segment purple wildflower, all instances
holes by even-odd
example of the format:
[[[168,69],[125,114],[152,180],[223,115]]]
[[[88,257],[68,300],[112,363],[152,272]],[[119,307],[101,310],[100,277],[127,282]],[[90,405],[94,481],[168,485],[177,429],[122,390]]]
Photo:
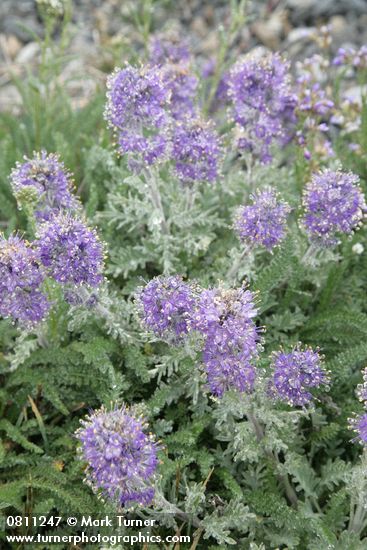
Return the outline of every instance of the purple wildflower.
[[[90,414],[82,423],[82,427],[75,434],[81,445],[79,451],[81,459],[87,463],[86,472],[86,481],[95,492],[100,491],[104,497],[118,503],[121,506],[130,506],[135,503],[142,505],[149,505],[154,497],[154,488],[155,474],[158,464],[157,452],[159,448],[152,435],[144,433],[147,426],[143,417],[137,416],[124,405],[109,411],[104,408]]]
[[[330,114],[334,107],[334,102],[328,98],[326,91],[321,87],[320,83],[309,84],[307,81],[305,86],[300,87],[299,96],[298,110],[308,115],[325,116]]]
[[[70,283],[97,286],[102,280],[103,258],[103,247],[94,231],[89,229],[82,221],[71,216],[61,214],[40,227],[37,242],[40,259],[48,274],[58,282],[62,284]]]
[[[365,44],[358,50],[352,47],[340,48],[339,49],[332,63],[335,66],[344,66],[348,65],[352,66],[357,69],[367,69],[367,45]]]
[[[308,389],[327,384],[328,380],[326,372],[321,368],[321,358],[318,352],[311,349],[302,350],[298,348],[291,353],[277,352],[273,354],[272,368],[274,372],[270,387],[270,392],[274,397],[287,402],[291,405],[306,405],[312,401],[312,395]]]
[[[362,445],[367,445],[367,413],[355,417],[349,420],[349,424],[350,428],[357,434],[355,440],[359,440]]]
[[[275,191],[271,188],[267,188],[252,195],[253,204],[242,206],[238,210],[235,222],[235,229],[241,240],[251,246],[258,244],[265,247],[269,250],[273,249],[285,236],[287,217],[290,211],[290,207],[286,202],[279,200]]]
[[[59,159],[58,155],[54,154],[47,154],[44,150],[40,153],[35,153],[32,159],[25,158],[25,162],[21,163],[17,163],[11,174],[11,184],[15,195],[19,194],[24,190],[31,187],[35,190],[37,201],[35,212],[37,219],[42,220],[47,220],[53,215],[64,209],[75,209],[77,206],[77,202],[71,191],[70,175],[66,170],[63,164]]]
[[[306,59],[301,63],[297,63],[297,94],[298,98],[297,111],[301,114],[307,115],[307,117],[315,118],[329,116],[334,108],[334,104],[331,98],[330,93],[325,81],[325,77],[328,73],[329,67],[329,61],[324,57],[317,54]],[[308,125],[314,127],[311,121],[307,121]]]
[[[366,205],[363,193],[358,185],[359,178],[356,174],[339,171],[324,170],[312,176],[311,182],[307,184],[304,191],[303,200],[305,211],[303,222],[307,233],[312,242],[320,246],[332,246],[338,243],[337,233],[350,234],[361,222]]]
[[[146,326],[160,336],[174,337],[174,339],[179,339],[189,331],[189,315],[194,306],[194,295],[192,287],[184,282],[179,275],[165,277],[160,276],[153,279],[137,294],[137,298],[141,311],[142,319]]]
[[[0,315],[3,317],[9,317],[23,326],[29,326],[43,320],[48,312],[50,305],[45,294],[41,291],[41,286],[44,280],[44,274],[41,268],[38,256],[35,250],[26,242],[17,236],[12,236],[7,240],[0,237]]]
[[[162,76],[162,72],[156,68],[137,68],[127,65],[124,69],[115,71],[108,79],[107,103],[105,112],[105,116],[110,125],[117,133],[121,152],[137,155],[149,165],[153,164],[165,154],[167,142],[164,134],[169,122],[169,116],[167,112],[167,108],[169,101],[170,92],[165,85]]]
[[[239,131],[238,142],[238,147],[260,158],[263,163],[270,162],[272,157],[270,150],[271,145],[275,142],[284,143],[288,138],[289,131],[287,127],[291,122],[293,126],[296,120],[295,116],[296,96],[292,93],[289,76],[289,65],[278,54],[273,54],[259,60],[254,58],[248,58],[237,63],[230,72],[228,94],[233,106],[233,115]]]
[[[221,154],[220,141],[219,137],[213,129],[206,123],[196,120],[192,120],[185,123],[177,123],[173,136],[172,156],[175,161],[175,169],[178,177],[182,183],[191,184],[196,181],[213,183],[218,177],[220,158]]]
[[[205,336],[205,344],[203,352],[203,360],[211,392],[220,398],[226,390],[251,391],[255,380],[255,368],[251,362],[257,357],[258,331],[254,319],[257,313],[252,292],[243,288],[230,290],[220,289],[203,290],[197,302],[196,307],[191,317],[191,326]]]

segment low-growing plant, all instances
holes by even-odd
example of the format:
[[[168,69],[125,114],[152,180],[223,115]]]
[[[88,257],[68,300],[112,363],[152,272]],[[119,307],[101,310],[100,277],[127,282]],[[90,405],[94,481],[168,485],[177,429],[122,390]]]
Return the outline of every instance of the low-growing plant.
[[[328,29],[318,32],[319,54],[294,67],[279,54],[247,55],[233,62],[233,38],[243,22],[243,3],[233,3],[232,23],[216,60],[197,59],[184,39],[171,33],[149,34],[149,22],[142,26],[142,64],[125,61],[108,77],[106,99],[98,91],[83,109],[75,109],[57,80],[62,61],[51,37],[58,13],[42,11],[47,27],[40,70],[18,85],[23,99],[20,114],[2,114],[0,210],[3,233],[0,239],[1,439],[0,503],[5,515],[133,514],[158,520],[154,532],[164,537],[169,531],[192,536],[187,548],[278,548],[362,550],[367,543],[367,391],[366,372],[367,348],[365,191],[367,142],[366,49],[342,51],[330,58]],[[360,102],[353,103],[342,95],[350,78],[362,84]],[[57,61],[54,75],[49,72],[51,49]],[[155,543],[148,548],[180,548],[184,546]],[[56,533],[74,533],[65,524]],[[24,526],[18,526],[13,533],[25,534]],[[53,533],[52,525],[41,532]]]

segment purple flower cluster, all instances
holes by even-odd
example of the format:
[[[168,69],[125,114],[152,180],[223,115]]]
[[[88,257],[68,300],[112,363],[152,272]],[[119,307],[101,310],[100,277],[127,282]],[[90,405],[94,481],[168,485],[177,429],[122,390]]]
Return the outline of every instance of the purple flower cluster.
[[[334,103],[320,81],[326,73],[329,66],[328,62],[324,58],[319,55],[315,55],[298,64],[297,68],[299,75],[297,78],[297,94],[298,98],[297,109],[300,112],[308,116],[324,117],[330,114],[334,107]]]
[[[167,277],[160,276],[153,279],[143,288],[139,291],[136,297],[139,304],[142,318],[146,326],[160,336],[169,337],[173,335],[175,340],[179,339],[189,331],[189,319],[191,311],[194,305],[194,292],[192,286],[184,282],[180,276],[176,275]]]
[[[299,96],[300,102],[299,100],[298,107],[299,111],[309,114],[323,116],[330,114],[330,113],[334,107],[334,103],[328,97],[325,91],[321,87],[320,83],[316,83],[309,87],[303,88],[302,92]]]
[[[36,245],[39,252],[39,258],[46,270],[47,274],[61,284],[72,283],[76,285],[83,284],[97,286],[102,280],[103,256],[103,247],[94,231],[90,230],[82,221],[66,214],[60,214],[40,227]]]
[[[304,148],[304,155],[307,160],[310,160],[312,155],[310,149],[322,158],[328,158],[335,155],[328,137],[329,126],[328,122],[332,120],[335,110],[335,105],[333,101],[331,92],[325,81],[325,75],[327,75],[329,68],[329,62],[323,57],[319,55],[313,55],[297,65],[298,76],[296,82],[296,91],[298,99],[296,110],[297,115],[300,122],[298,131],[296,133],[298,145]]]
[[[203,360],[210,390],[215,396],[222,397],[225,391],[233,389],[243,392],[252,390],[255,382],[256,370],[252,363],[257,356],[259,333],[254,320],[257,310],[254,304],[254,296],[252,292],[244,288],[227,290],[223,289],[214,289],[204,290],[199,297],[195,310],[192,316],[192,326],[205,337]]]
[[[167,145],[166,131],[169,124],[169,116],[167,112],[170,96],[170,92],[163,80],[162,72],[157,67],[151,68],[137,68],[127,65],[124,69],[115,71],[108,79],[107,103],[105,113],[105,117],[112,128],[116,131],[121,152],[135,155],[149,165],[153,164],[165,154]]]
[[[289,75],[289,65],[278,54],[273,54],[261,59],[249,58],[239,62],[230,70],[228,95],[232,103],[234,119],[238,126],[239,131],[238,144],[239,148],[250,153],[259,158],[264,163],[270,162],[272,158],[270,147],[275,142],[282,143],[287,140],[289,131],[288,126],[296,121],[295,114],[296,98],[291,89]]]
[[[100,491],[103,496],[121,506],[130,506],[134,504],[149,505],[154,497],[154,489],[155,475],[158,464],[157,452],[159,448],[152,435],[145,433],[147,426],[144,419],[136,415],[124,405],[109,411],[104,408],[90,414],[82,423],[82,427],[75,434],[81,445],[79,451],[81,459],[87,463],[86,470],[86,481],[95,492]]]
[[[290,353],[278,352],[274,353],[272,364],[273,374],[269,389],[272,396],[293,405],[297,405],[304,406],[312,401],[312,395],[309,390],[322,385],[327,385],[328,381],[328,377],[321,365],[321,359],[319,353],[311,349],[302,350],[298,348]]]
[[[25,158],[25,162],[17,164],[11,173],[11,184],[15,195],[21,195],[22,192],[30,188],[34,189],[37,199],[37,203],[35,209],[35,214],[38,220],[47,220],[55,214],[64,209],[75,209],[77,206],[77,202],[71,191],[71,178],[57,154],[47,154],[44,150],[40,153],[35,153],[32,159]]]
[[[363,193],[358,185],[359,179],[357,175],[340,171],[325,170],[312,176],[311,182],[306,185],[303,196],[303,203],[305,211],[303,222],[306,231],[311,241],[317,245],[329,247],[338,243],[338,233],[350,234],[360,224],[366,207]]]
[[[78,295],[81,290],[79,285],[97,286],[102,280],[103,258],[103,248],[94,231],[90,230],[72,211],[78,207],[78,203],[70,190],[70,177],[58,156],[42,151],[22,164],[18,163],[11,176],[12,186],[20,201],[36,203],[34,211],[37,237],[32,243],[28,243],[16,236],[0,240],[0,273],[1,277],[0,312],[1,317],[9,317],[21,325],[32,325],[43,320],[50,309],[51,305],[44,291],[46,278],[50,278],[63,285],[66,300],[75,304],[86,302]],[[90,300],[86,305],[93,305]]]
[[[234,227],[241,240],[250,246],[258,244],[270,250],[280,243],[285,236],[287,219],[290,209],[289,205],[285,202],[279,199],[276,192],[272,188],[267,188],[252,195],[252,205],[246,205],[239,208],[237,212]]]
[[[196,181],[201,182],[205,181],[211,183],[217,179],[219,170],[219,165],[221,154],[220,139],[214,130],[206,123],[196,120],[191,120],[184,123],[178,123],[174,129],[172,151],[172,157],[175,162],[175,167],[176,173],[180,181],[185,184],[191,184]]]
[[[173,336],[176,342],[191,330],[195,330],[204,337],[203,359],[210,389],[214,395],[221,397],[226,390],[233,389],[243,392],[252,390],[255,379],[255,369],[252,362],[256,357],[259,338],[259,332],[254,321],[257,311],[255,306],[253,293],[244,288],[228,290],[222,288],[203,290],[184,283],[179,275],[168,277],[158,277],[149,282],[137,295],[141,316],[146,326],[162,337]]]
[[[352,66],[357,69],[367,69],[367,46],[366,44],[362,46],[357,51],[354,47],[339,48],[335,57],[332,62],[334,66],[344,66],[348,65]]]
[[[23,326],[30,326],[43,320],[47,314],[50,307],[50,304],[46,296],[41,290],[41,286],[44,280],[44,274],[42,270],[37,252],[26,242],[17,236],[12,236],[8,239],[0,238],[0,315],[5,318],[9,317]]]

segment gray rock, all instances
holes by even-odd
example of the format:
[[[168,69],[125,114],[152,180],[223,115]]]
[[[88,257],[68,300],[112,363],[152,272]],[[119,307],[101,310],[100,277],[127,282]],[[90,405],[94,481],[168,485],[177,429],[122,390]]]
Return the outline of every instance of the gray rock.
[[[314,20],[321,17],[325,18],[329,18],[334,15],[351,14],[361,15],[367,13],[367,0],[285,0],[285,5],[290,9],[292,22],[296,25],[301,22]]]

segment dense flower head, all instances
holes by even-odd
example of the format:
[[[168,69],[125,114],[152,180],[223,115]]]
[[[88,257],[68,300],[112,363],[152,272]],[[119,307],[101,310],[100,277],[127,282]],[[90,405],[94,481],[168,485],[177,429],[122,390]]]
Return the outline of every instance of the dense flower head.
[[[47,274],[62,284],[70,283],[97,286],[102,280],[103,258],[103,247],[94,231],[88,228],[83,221],[68,215],[60,214],[40,227],[36,243],[39,253],[40,260],[45,268]]]
[[[273,249],[285,236],[286,230],[287,217],[290,211],[289,205],[285,202],[279,199],[276,192],[272,188],[267,188],[252,195],[252,205],[247,205],[243,206],[238,209],[234,226],[237,233],[242,240],[249,245],[260,245],[265,247],[269,250]]]
[[[236,352],[231,350],[225,345],[216,344],[211,338],[207,338],[203,351],[203,361],[204,365],[209,387],[212,394],[218,397],[222,397],[225,391],[232,390],[236,390],[240,392],[251,392],[254,386],[256,375],[256,370],[254,366],[248,358],[247,350],[242,354],[239,348]]]
[[[289,75],[289,65],[278,54],[272,54],[260,59],[249,57],[235,64],[230,73],[228,94],[232,104],[233,116],[238,126],[238,147],[243,150],[252,154],[265,163],[271,161],[272,157],[270,147],[274,142],[283,143],[288,140],[289,126],[296,121],[295,115],[296,97],[291,89]]]
[[[357,434],[355,440],[357,440],[363,445],[367,445],[367,413],[355,417],[349,420],[349,424],[350,428]]]
[[[44,274],[40,265],[39,258],[36,251],[26,242],[17,236],[12,236],[7,239],[0,237],[0,315],[6,318],[8,317],[23,326],[30,326],[43,320],[48,312],[50,305],[45,294],[41,291],[41,286],[44,280]]]
[[[257,357],[259,332],[254,321],[257,311],[254,302],[254,294],[245,288],[225,290],[221,288],[203,290],[197,301],[195,309],[191,317],[191,326],[206,338],[203,353],[203,360],[210,390],[216,396],[221,397],[226,390],[233,389],[243,392],[252,390],[255,379],[255,368],[251,362]]]
[[[321,364],[321,358],[318,352],[311,349],[302,350],[298,348],[292,352],[288,353],[281,351],[274,353],[272,363],[273,375],[270,387],[270,392],[273,397],[285,401],[290,404],[304,406],[312,401],[312,395],[309,389],[328,384],[328,377]]]
[[[154,487],[155,475],[158,464],[157,452],[159,448],[152,435],[146,433],[146,424],[144,418],[137,416],[124,405],[109,411],[103,408],[90,414],[82,423],[82,427],[75,434],[81,445],[79,451],[81,459],[87,463],[86,472],[86,481],[95,492],[100,491],[104,497],[122,506],[130,506],[134,504],[149,505],[154,497]]]
[[[166,277],[160,276],[153,279],[143,288],[139,291],[136,297],[140,310],[142,319],[146,326],[160,336],[165,336],[169,338],[179,339],[189,331],[189,317],[195,301],[193,288],[188,284],[184,282],[180,276],[175,275]]]
[[[166,147],[165,131],[169,123],[169,116],[167,112],[170,96],[170,92],[163,80],[162,72],[155,67],[151,68],[147,67],[138,68],[127,65],[124,69],[115,71],[108,79],[107,103],[105,112],[105,116],[111,127],[116,131],[121,152],[135,154],[142,156],[147,164],[152,164],[164,154]]]
[[[175,162],[175,170],[178,177],[183,184],[191,184],[195,182],[206,182],[213,183],[218,177],[220,165],[221,153],[220,139],[216,132],[206,123],[196,120],[190,120],[185,122],[177,123],[174,129],[173,135],[172,156]]]
[[[32,159],[25,158],[23,163],[17,163],[11,174],[11,184],[15,195],[21,195],[24,191],[32,188],[35,192],[36,198],[35,214],[38,220],[47,220],[53,215],[64,209],[73,209],[77,207],[77,202],[71,191],[70,175],[56,154],[51,154],[47,155],[46,150],[39,153],[35,153]]]
[[[305,211],[303,222],[307,233],[311,241],[320,246],[332,246],[338,243],[338,233],[350,234],[360,224],[366,207],[363,193],[358,185],[359,177],[351,172],[333,171],[328,169],[313,175],[310,182],[305,187],[303,198],[303,203]]]

